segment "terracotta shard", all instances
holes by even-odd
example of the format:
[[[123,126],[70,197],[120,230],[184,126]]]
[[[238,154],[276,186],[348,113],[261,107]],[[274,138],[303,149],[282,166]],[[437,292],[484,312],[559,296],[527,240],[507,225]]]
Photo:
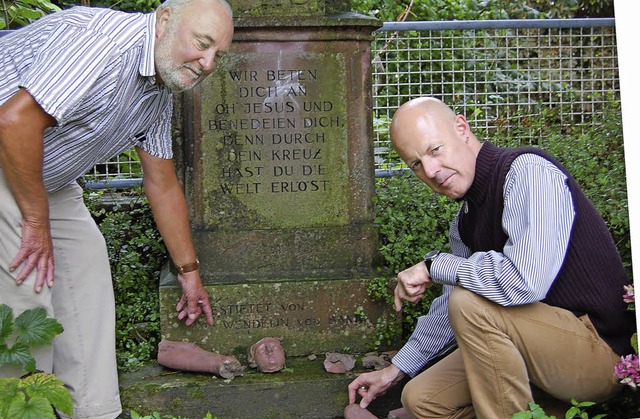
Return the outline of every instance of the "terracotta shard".
[[[280,339],[271,337],[265,337],[251,346],[248,355],[248,360],[250,368],[256,368],[258,371],[266,373],[271,373],[279,371],[283,369],[285,364],[285,354]]]
[[[235,357],[222,355],[207,351],[190,342],[180,342],[163,339],[159,344],[158,349],[158,363],[167,368],[183,371],[192,372],[200,372],[211,373],[217,376],[227,379],[231,379],[242,374],[244,369],[240,363]]]
[[[332,373],[345,373],[351,370],[355,367],[356,359],[352,355],[337,353],[326,353],[326,357],[324,361],[324,366],[326,371]]]

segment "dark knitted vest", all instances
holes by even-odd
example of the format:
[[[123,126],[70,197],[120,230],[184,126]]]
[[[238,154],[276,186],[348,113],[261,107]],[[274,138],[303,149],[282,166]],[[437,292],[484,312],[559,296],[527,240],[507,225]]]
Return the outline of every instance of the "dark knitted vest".
[[[494,250],[501,253],[508,239],[501,226],[504,202],[503,189],[506,175],[514,159],[524,153],[537,154],[551,162],[566,174],[576,214],[571,233],[569,247],[562,266],[543,302],[572,311],[577,316],[588,314],[598,333],[618,355],[632,353],[630,338],[635,329],[635,315],[627,310],[622,298],[624,292],[623,285],[630,284],[617,249],[605,222],[573,178],[562,165],[545,152],[535,147],[511,148],[499,148],[485,141],[476,162],[475,178],[469,190],[463,198],[465,202],[459,221],[459,230],[463,242],[473,252]]]

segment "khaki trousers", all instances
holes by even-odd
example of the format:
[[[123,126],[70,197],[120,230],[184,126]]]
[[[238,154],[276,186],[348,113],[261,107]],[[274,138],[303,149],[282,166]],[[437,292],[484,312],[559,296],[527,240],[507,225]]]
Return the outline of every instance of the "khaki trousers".
[[[105,241],[83,202],[81,188],[75,183],[49,195],[51,232],[54,246],[55,276],[54,286],[50,289],[45,285],[39,294],[34,292],[35,270],[22,285],[16,286],[15,279],[21,267],[10,273],[8,267],[20,248],[22,216],[7,186],[0,167],[0,302],[12,307],[15,317],[28,308],[43,307],[62,324],[64,332],[54,338],[53,346],[35,348],[32,352],[36,360],[36,369],[48,372],[52,372],[66,384],[71,391],[74,403],[74,418],[108,419],[117,417],[121,411],[115,355],[115,305],[110,270]],[[0,368],[0,377],[19,376],[24,373],[16,368]]]
[[[402,394],[403,406],[416,418],[510,418],[516,412],[529,410],[528,403],[534,399],[548,414],[563,418],[569,403],[572,398],[578,401],[602,401],[613,395],[620,387],[614,374],[614,366],[620,359],[597,334],[587,316],[577,317],[569,311],[541,303],[512,307],[503,307],[458,286],[449,297],[449,317],[459,348],[449,355],[407,383]],[[537,390],[541,390],[542,398],[538,398]]]

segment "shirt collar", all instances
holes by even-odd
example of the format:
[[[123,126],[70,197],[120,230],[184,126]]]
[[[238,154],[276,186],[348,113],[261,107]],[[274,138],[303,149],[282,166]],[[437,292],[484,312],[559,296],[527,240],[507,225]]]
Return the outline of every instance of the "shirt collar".
[[[145,41],[143,44],[143,51],[139,68],[140,75],[144,77],[151,77],[155,79],[156,71],[155,73],[154,57],[155,33],[156,13],[149,13],[145,15],[146,22]]]

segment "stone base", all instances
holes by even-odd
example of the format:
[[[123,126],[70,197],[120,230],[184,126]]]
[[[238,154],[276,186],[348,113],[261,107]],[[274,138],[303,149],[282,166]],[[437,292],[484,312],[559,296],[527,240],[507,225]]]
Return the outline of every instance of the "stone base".
[[[154,412],[189,419],[202,419],[209,412],[213,418],[224,419],[266,418],[283,419],[327,419],[342,418],[344,409],[348,403],[348,385],[359,373],[363,372],[361,360],[352,372],[343,375],[327,373],[323,368],[324,354],[312,361],[306,358],[288,359],[284,370],[272,374],[260,373],[255,370],[247,370],[243,376],[229,381],[203,374],[174,372],[157,365],[150,365],[134,373],[122,374],[120,378],[123,409],[122,418],[129,418],[132,410],[142,415],[149,415]],[[385,395],[377,399],[370,405],[369,410],[379,418],[387,418],[389,412],[400,407],[400,397],[404,382],[395,386]]]
[[[182,293],[170,271],[165,270],[160,289],[161,334],[163,338],[176,341],[189,341],[208,351],[225,355],[244,356],[252,345],[264,337],[280,338],[287,357],[303,356],[328,352],[342,352],[363,353],[373,350],[376,338],[376,328],[382,323],[399,325],[400,318],[391,305],[372,301],[366,292],[370,279],[348,279],[314,280],[212,285],[206,286],[210,296],[216,324],[210,326],[201,318],[194,325],[187,327],[177,320],[175,307]],[[378,347],[379,351],[391,348]],[[395,341],[389,344],[395,346]]]

